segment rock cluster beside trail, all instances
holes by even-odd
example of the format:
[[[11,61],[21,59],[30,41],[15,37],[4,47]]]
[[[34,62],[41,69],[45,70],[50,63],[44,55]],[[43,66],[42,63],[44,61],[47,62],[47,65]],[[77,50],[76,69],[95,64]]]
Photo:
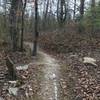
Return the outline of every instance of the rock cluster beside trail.
[[[13,60],[15,65],[14,66],[17,72],[18,78],[17,80],[13,81],[8,79],[7,77],[8,73],[7,75],[7,69],[5,59],[6,58],[5,53],[1,52],[0,53],[0,100],[17,100],[15,99],[21,100],[26,98],[29,99],[27,98],[32,98],[34,94],[36,94],[37,91],[39,87],[38,81],[39,81],[37,77],[38,72],[37,74],[38,68],[35,64],[30,64],[28,63],[32,61],[30,60],[34,60],[32,58],[28,56],[24,53],[17,52],[15,53],[9,53],[9,58],[10,56]]]

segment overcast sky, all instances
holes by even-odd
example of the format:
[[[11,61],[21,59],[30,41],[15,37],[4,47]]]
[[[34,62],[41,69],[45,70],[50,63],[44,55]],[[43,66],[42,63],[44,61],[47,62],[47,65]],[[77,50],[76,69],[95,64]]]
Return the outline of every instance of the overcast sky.
[[[27,8],[30,14],[32,12],[30,11],[35,11],[31,9],[33,8],[32,7],[35,5],[32,3],[31,4],[27,4]],[[53,8],[53,10],[55,13],[56,9],[57,0],[53,0],[54,3],[52,4]],[[68,0],[70,3],[69,4],[71,9],[73,9],[74,5],[74,0]],[[89,7],[88,6],[91,0],[85,0],[85,7]],[[38,7],[41,7],[39,10],[40,13],[42,11],[43,13],[43,7],[45,6],[42,5]],[[77,4],[79,7],[80,3],[80,0],[77,0]],[[3,0],[0,0],[0,4],[3,4]],[[2,7],[0,5],[0,11],[3,11]],[[43,3],[42,0],[39,0],[39,2]],[[97,3],[99,0],[96,0]],[[67,0],[66,0],[66,1],[67,1]]]

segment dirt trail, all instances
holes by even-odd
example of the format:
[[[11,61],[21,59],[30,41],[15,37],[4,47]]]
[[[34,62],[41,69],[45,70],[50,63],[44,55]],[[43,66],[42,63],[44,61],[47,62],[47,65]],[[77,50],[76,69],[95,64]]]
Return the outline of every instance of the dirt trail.
[[[44,100],[62,100],[60,96],[60,87],[59,80],[60,70],[59,72],[60,66],[57,60],[54,59],[54,58],[42,51],[39,51],[38,53],[40,58],[37,62],[36,60],[36,64],[41,65],[42,65],[43,69],[42,67],[43,76],[41,80],[41,87],[39,92],[40,96],[41,99]],[[31,43],[25,43],[31,47],[31,49],[33,48]]]

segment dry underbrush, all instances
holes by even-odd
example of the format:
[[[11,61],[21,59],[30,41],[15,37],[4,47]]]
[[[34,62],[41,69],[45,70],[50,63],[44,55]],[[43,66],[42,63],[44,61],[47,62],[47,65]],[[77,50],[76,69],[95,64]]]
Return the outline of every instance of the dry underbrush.
[[[99,39],[90,38],[90,37],[83,34],[73,33],[65,33],[67,32],[60,33],[59,31],[57,32],[49,33],[45,33],[40,36],[40,44],[42,45],[40,45],[43,49],[52,51],[56,53],[63,53],[76,52],[80,52],[84,50],[84,51],[91,50],[89,51],[96,49],[98,49],[99,51],[100,47],[100,43]]]

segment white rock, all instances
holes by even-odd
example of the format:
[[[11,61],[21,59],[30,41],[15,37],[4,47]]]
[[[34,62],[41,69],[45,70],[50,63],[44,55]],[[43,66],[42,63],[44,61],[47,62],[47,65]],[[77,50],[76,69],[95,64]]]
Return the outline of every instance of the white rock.
[[[14,95],[16,96],[18,92],[18,88],[13,88],[11,87],[8,89],[9,93],[9,94]]]
[[[18,83],[16,82],[18,81],[9,81],[9,83],[14,84]]]
[[[15,68],[18,70],[27,70],[29,65],[25,65],[23,66],[19,66]]]
[[[89,57],[84,57],[83,59],[83,63],[87,64],[91,64],[95,66],[97,66],[96,61],[96,59]]]
[[[25,94],[28,99],[29,95],[29,94],[26,92]]]
[[[54,74],[52,74],[51,79],[55,79],[56,77],[56,75]]]

